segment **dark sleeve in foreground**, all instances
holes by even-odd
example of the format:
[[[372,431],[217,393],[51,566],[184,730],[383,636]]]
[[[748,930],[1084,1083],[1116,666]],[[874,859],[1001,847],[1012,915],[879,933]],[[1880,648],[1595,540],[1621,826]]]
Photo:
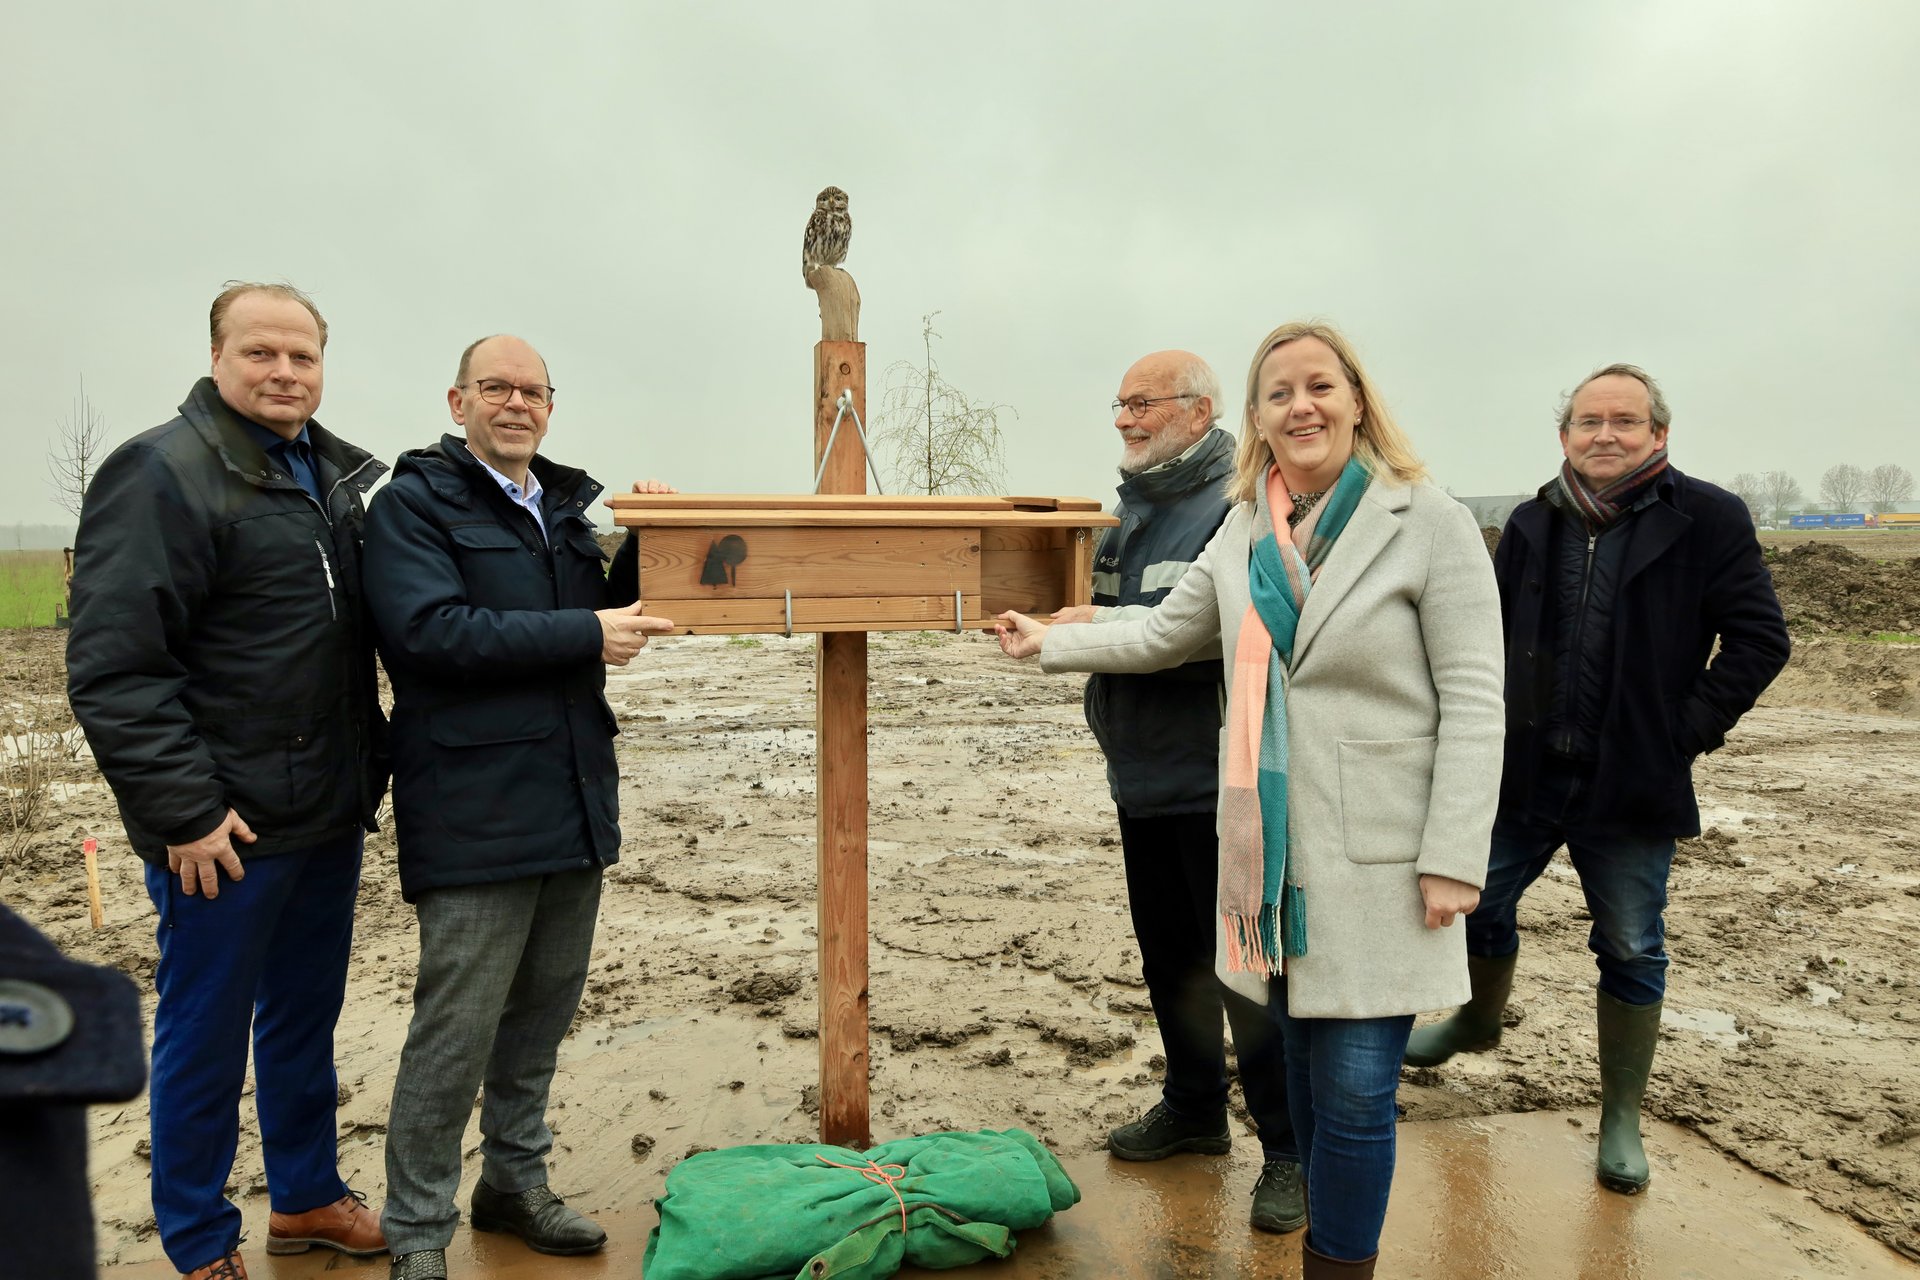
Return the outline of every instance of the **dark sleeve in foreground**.
[[[69,701],[105,778],[131,819],[171,844],[185,844],[209,834],[225,817],[228,805],[212,759],[182,700],[189,673],[180,656],[190,642],[193,620],[211,588],[216,568],[211,534],[198,497],[184,492],[183,481],[161,452],[136,443],[110,454],[88,490],[76,539],[71,631],[68,642]]]

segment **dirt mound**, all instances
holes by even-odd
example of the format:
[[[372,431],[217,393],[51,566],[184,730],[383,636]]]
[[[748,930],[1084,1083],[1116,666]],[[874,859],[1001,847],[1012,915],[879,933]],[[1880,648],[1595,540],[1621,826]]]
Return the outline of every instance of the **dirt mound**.
[[[1920,559],[1872,561],[1844,548],[1830,545],[1804,544],[1784,550],[1767,549],[1766,558],[1791,631],[1802,636],[1839,633],[1912,632],[1920,628]]]

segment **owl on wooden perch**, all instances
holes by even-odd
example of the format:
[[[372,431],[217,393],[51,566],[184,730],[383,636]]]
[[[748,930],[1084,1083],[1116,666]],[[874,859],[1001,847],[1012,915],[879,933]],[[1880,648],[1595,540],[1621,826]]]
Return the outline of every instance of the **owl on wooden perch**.
[[[856,341],[861,297],[852,276],[842,268],[849,249],[851,230],[847,193],[836,186],[828,186],[819,193],[803,234],[803,277],[808,287],[818,294],[823,340]]]
[[[803,238],[803,277],[811,286],[815,271],[823,267],[837,267],[844,263],[850,244],[851,226],[847,194],[835,185],[821,190],[816,199],[815,207],[807,222]]]

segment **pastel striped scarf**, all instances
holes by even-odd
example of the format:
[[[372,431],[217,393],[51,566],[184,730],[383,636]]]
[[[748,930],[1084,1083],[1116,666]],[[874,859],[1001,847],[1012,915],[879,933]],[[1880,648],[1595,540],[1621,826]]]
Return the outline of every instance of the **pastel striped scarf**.
[[[1370,480],[1365,467],[1351,458],[1324,504],[1303,554],[1287,521],[1293,506],[1278,466],[1270,467],[1263,488],[1256,492],[1249,569],[1250,605],[1242,621],[1233,660],[1234,671],[1227,717],[1227,748],[1220,796],[1218,905],[1225,931],[1228,970],[1270,977],[1282,970],[1282,955],[1303,956],[1307,950],[1304,889],[1289,873],[1287,776],[1288,754],[1286,687],[1296,629],[1314,579],[1357,506]]]

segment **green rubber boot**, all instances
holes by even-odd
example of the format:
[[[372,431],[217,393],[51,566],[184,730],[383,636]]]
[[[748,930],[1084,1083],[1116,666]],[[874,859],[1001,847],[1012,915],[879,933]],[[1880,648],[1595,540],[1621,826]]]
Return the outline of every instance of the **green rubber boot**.
[[[1501,957],[1467,956],[1471,988],[1470,1000],[1445,1021],[1415,1030],[1410,1037],[1404,1058],[1406,1065],[1421,1067],[1438,1066],[1456,1053],[1484,1051],[1497,1045],[1501,1040],[1503,1011],[1508,1003],[1518,952]]]
[[[1602,1106],[1597,1165],[1597,1178],[1607,1189],[1630,1195],[1643,1191],[1650,1181],[1650,1167],[1644,1151],[1640,1129],[1640,1111],[1657,1044],[1663,1001],[1643,1006],[1630,1005],[1597,991],[1598,1048],[1602,1088]]]

